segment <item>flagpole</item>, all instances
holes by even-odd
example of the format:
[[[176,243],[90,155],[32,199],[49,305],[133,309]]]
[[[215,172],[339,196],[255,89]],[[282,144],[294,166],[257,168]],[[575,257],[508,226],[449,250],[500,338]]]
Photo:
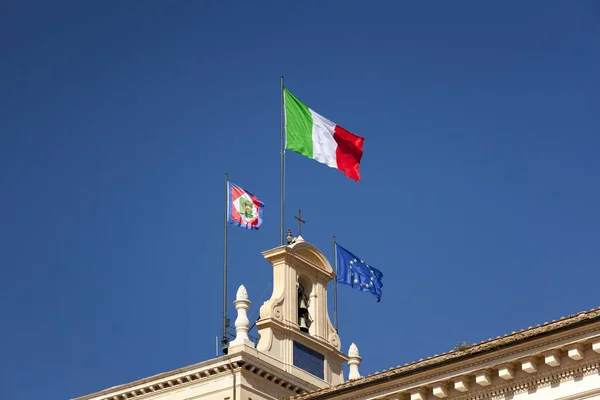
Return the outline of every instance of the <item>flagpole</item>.
[[[281,105],[280,118],[280,127],[281,131],[280,134],[281,138],[280,161],[280,245],[283,246],[284,242],[284,196],[285,174],[285,149],[284,145],[285,141],[285,132],[284,87],[284,78],[282,75],[280,78],[280,101]]]
[[[224,219],[224,238],[223,279],[223,311],[222,344],[224,348],[227,340],[226,336],[227,320],[227,259],[228,225],[228,173],[225,173],[225,196]]]
[[[333,236],[333,245],[334,257],[333,255],[334,262],[334,266],[336,269],[336,275],[334,279],[334,327],[337,333],[338,331],[338,316],[337,307],[338,309],[337,302],[337,259],[336,242],[336,238],[337,237]]]

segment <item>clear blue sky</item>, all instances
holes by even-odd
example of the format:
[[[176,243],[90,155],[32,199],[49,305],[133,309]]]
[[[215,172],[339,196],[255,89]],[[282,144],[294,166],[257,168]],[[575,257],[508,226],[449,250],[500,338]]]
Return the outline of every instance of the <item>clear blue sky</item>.
[[[300,206],[306,219],[303,235],[332,258],[331,236],[384,273],[384,292],[381,304],[371,295],[340,286],[340,331],[344,352],[354,340],[364,359],[360,372],[367,374],[451,349],[459,341],[475,342],[599,306],[600,162],[600,3],[592,1],[433,2],[367,1],[251,2],[165,1],[57,2],[12,0],[0,4],[0,265],[3,273],[0,282],[0,374],[9,399],[66,399],[212,358],[221,323],[223,214],[223,175],[228,172],[232,181],[250,190],[266,203],[263,225],[258,233],[230,227],[230,302],[239,284],[246,285],[252,302],[250,319],[270,295],[272,271],[260,252],[279,245],[279,77],[284,74],[287,87],[313,109],[365,139],[361,183],[345,178],[342,173],[293,153],[287,153],[287,227],[296,227],[292,216]]]

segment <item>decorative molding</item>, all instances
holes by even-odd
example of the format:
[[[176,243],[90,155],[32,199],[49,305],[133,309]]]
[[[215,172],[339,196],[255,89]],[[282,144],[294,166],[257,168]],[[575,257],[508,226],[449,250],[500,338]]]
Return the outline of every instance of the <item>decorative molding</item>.
[[[492,400],[501,399],[530,391],[576,379],[580,377],[593,375],[600,373],[600,357],[595,357],[592,361],[560,368],[536,375],[523,377],[507,383],[496,385],[470,393],[457,395],[453,400]]]
[[[454,389],[460,392],[466,392],[470,390],[470,382],[471,378],[467,376],[464,376],[454,380]]]
[[[577,333],[560,337],[520,349],[492,357],[480,359],[463,366],[444,370],[427,376],[429,380],[442,376],[446,376],[450,373],[463,371],[466,369],[471,369],[476,366],[500,359],[504,359],[513,355],[517,360],[519,354],[546,347],[550,347],[558,342],[567,341],[577,337],[585,336],[591,333],[597,333],[599,328],[595,327],[590,329]],[[405,387],[423,382],[423,378],[406,380],[402,382],[401,386]],[[337,388],[330,388],[314,392],[315,397],[321,394],[325,395],[325,393],[331,394]],[[312,398],[311,393],[309,393],[305,396],[294,397],[292,400],[304,400],[303,397]],[[547,351],[543,351],[544,354],[552,352],[558,352],[554,354],[560,354],[560,348]],[[364,394],[360,396],[352,396],[347,399],[351,400],[364,398]],[[366,393],[370,395],[375,394],[382,390],[374,390]],[[363,379],[375,378],[377,375],[364,377]],[[467,375],[479,373],[480,371],[475,372],[466,372]],[[470,389],[481,388],[477,385],[473,385]],[[586,342],[591,339],[586,338],[581,341]],[[599,336],[594,336],[593,340],[597,340]],[[458,379],[461,377],[455,377],[451,379]],[[373,382],[374,388],[377,383]],[[396,379],[401,379],[401,376]],[[489,370],[487,368],[483,370]]]
[[[434,396],[438,398],[444,398],[448,397],[448,384],[444,382],[433,385],[432,391]]]
[[[425,389],[421,388],[420,388],[410,392],[410,400],[426,400],[427,396],[427,393]]]
[[[264,380],[270,382],[279,386],[291,395],[300,395],[308,392],[304,389],[280,377],[278,377],[246,361],[241,360],[217,366],[209,366],[205,369],[200,371],[194,370],[185,375],[176,378],[170,377],[166,377],[161,381],[155,381],[145,386],[139,387],[134,389],[130,388],[123,388],[121,393],[117,387],[112,392],[104,394],[104,396],[93,394],[74,399],[75,400],[95,399],[102,400],[125,400],[138,398],[147,394],[155,394],[162,391],[166,391],[175,387],[184,387],[190,384],[199,383],[204,381],[208,381],[217,375],[222,375],[246,370]]]
[[[430,375],[432,378],[454,372],[458,372],[462,370],[470,368],[493,361],[513,356],[518,356],[519,354],[545,347],[551,347],[553,344],[578,337],[584,336],[591,333],[598,332],[598,328],[595,327],[590,329],[577,333],[557,338],[541,343],[520,349],[521,350],[516,350],[492,357],[486,358],[470,363],[466,366],[458,367],[448,370]],[[421,379],[414,379],[405,383],[410,384],[418,382]],[[552,349],[551,352],[556,352],[560,354],[560,349]],[[596,336],[594,340],[599,339]],[[590,339],[585,339],[582,341],[586,341]],[[558,358],[560,361],[560,356]]]
[[[590,399],[593,395],[594,397],[599,394],[600,394],[600,389],[594,389],[579,393],[578,393],[574,395],[570,395],[565,397],[558,398],[555,400],[579,400]]]
[[[273,314],[275,318],[276,319],[280,321],[284,320],[283,319],[282,316],[281,305],[278,305],[273,308],[274,311]]]
[[[408,387],[426,380],[430,382],[437,380],[457,379],[458,377],[447,377],[453,373],[464,374],[474,374],[478,366],[491,363],[502,358],[505,362],[512,356],[516,359],[525,356],[539,356],[542,352],[547,353],[540,348],[557,350],[569,344],[570,340],[575,339],[582,342],[597,341],[600,337],[597,323],[600,316],[600,308],[595,309],[526,329],[493,339],[472,345],[469,349],[461,351],[452,351],[393,368],[389,370],[364,377],[359,380],[311,392],[301,396],[295,396],[290,400],[300,400],[317,399],[340,395],[356,388],[364,392],[361,398],[365,395],[364,388],[371,386],[375,386],[380,382],[400,381],[399,386]],[[587,322],[594,325],[588,329],[575,330],[569,334],[565,334],[564,329],[571,329],[572,325]],[[472,359],[453,368],[435,368],[440,364],[457,364],[464,360],[469,355]],[[419,378],[403,380],[418,371]],[[553,334],[558,331],[562,331],[560,335],[552,336],[540,336]],[[380,393],[381,389],[365,393],[370,394]],[[535,342],[529,346],[525,346],[526,340]],[[350,399],[357,398],[353,396],[344,397]],[[422,374],[427,373],[430,370],[424,379]],[[490,357],[486,353],[495,354]]]
[[[506,363],[477,371],[474,376],[489,376],[489,383],[481,378],[478,385],[473,385],[462,393],[450,396],[451,400],[492,400],[510,395],[524,392],[528,390],[570,380],[576,377],[591,375],[600,372],[600,356],[588,358],[587,362],[568,365],[561,368],[556,367],[549,371],[542,374],[536,373],[516,379],[512,379],[502,384],[492,384],[492,376],[494,369],[511,364]],[[399,394],[408,390],[415,391],[430,386],[434,386],[439,382],[422,384],[423,380],[431,381],[427,378],[415,379],[402,382],[397,388]],[[344,400],[355,400],[381,396],[382,391],[394,391],[394,388],[378,389],[375,382],[372,390],[365,392],[361,390],[359,395],[344,396]],[[473,373],[467,372],[464,376],[450,378],[453,382],[466,381]],[[543,354],[556,354],[551,352],[543,352]],[[415,387],[409,387],[415,383],[419,384]],[[588,343],[587,339],[581,343]],[[441,383],[449,379],[442,379]],[[469,366],[461,368],[466,370]]]
[[[329,332],[329,342],[335,349],[339,351],[341,349],[341,345],[340,340],[338,335],[333,327],[330,327]]]
[[[531,357],[521,362],[521,369],[526,372],[532,374],[530,373],[534,373],[538,371],[538,367],[537,366],[538,362],[536,357]]]
[[[560,350],[552,350],[552,351],[545,353],[544,352],[545,364],[546,364],[552,367],[560,366],[560,362],[561,354]]]
[[[478,385],[483,386],[487,386],[491,385],[492,381],[492,376],[491,371],[486,369],[486,370],[477,371],[475,380]]]
[[[582,360],[584,357],[584,350],[582,345],[578,343],[579,344],[572,345],[567,347],[568,357],[574,360]]]
[[[397,393],[386,398],[386,400],[407,400],[408,396],[408,395],[401,393]]]
[[[514,378],[514,368],[512,364],[503,364],[505,365],[501,365],[498,369],[498,376],[503,379],[506,380],[510,380]]]

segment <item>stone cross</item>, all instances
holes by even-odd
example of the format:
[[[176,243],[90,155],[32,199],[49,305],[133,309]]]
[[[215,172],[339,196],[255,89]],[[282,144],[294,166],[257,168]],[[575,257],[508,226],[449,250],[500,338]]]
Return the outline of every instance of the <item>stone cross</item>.
[[[301,236],[301,228],[303,223],[306,223],[306,221],[301,218],[301,209],[299,209],[298,212],[298,216],[294,216],[294,218],[298,220],[298,236]]]

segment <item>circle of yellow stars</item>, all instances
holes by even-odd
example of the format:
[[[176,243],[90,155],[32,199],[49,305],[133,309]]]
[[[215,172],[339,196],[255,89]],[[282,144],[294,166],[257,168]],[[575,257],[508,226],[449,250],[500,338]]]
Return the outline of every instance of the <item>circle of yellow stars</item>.
[[[355,258],[356,259],[350,260],[350,264],[349,269],[353,270],[353,264],[355,264],[360,261],[360,263],[364,264],[368,268],[372,275],[374,275],[374,272],[371,267],[362,260],[359,260]],[[360,286],[362,286],[366,288],[368,288],[374,285],[374,276],[370,276],[370,283],[360,284]],[[351,274],[354,283],[359,283],[358,279],[354,278],[354,272],[352,270]]]

